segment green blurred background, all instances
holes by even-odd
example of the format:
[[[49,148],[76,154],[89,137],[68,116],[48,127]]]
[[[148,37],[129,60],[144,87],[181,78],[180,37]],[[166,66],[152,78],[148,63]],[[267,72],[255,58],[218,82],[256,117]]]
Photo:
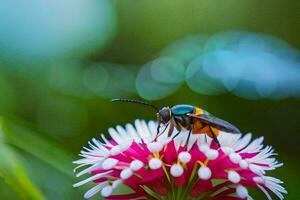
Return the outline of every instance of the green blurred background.
[[[236,0],[219,1],[215,0],[45,0],[28,0],[23,2],[16,0],[0,0],[0,112],[1,116],[0,147],[0,199],[81,199],[88,186],[74,190],[71,185],[76,182],[72,161],[79,158],[78,154],[82,147],[93,137],[97,138],[111,126],[133,122],[137,118],[150,120],[156,117],[151,109],[134,105],[111,103],[110,98],[124,97],[150,100],[158,106],[186,103],[199,106],[218,116],[238,126],[244,133],[252,132],[255,137],[265,135],[265,144],[272,144],[278,154],[277,158],[284,163],[283,167],[270,174],[282,179],[288,192],[286,199],[298,199],[300,195],[299,189],[300,181],[299,164],[300,98],[300,62],[298,49],[300,49],[300,2],[293,0],[280,1]],[[271,50],[283,50],[275,53],[276,59],[285,58],[281,68],[273,71],[285,77],[284,84],[274,87],[268,86],[275,81],[275,76],[266,82],[265,77],[271,77],[268,70],[254,87],[271,88],[273,91],[265,90],[257,95],[252,87],[241,87],[238,81],[233,88],[221,85],[215,78],[207,78],[213,84],[205,89],[196,65],[196,73],[189,69],[191,61],[205,56],[208,42],[218,49],[229,46],[250,33],[252,44],[261,44],[265,41]],[[253,191],[255,199],[264,199],[262,193]],[[250,66],[251,74],[255,74],[257,69]],[[289,82],[289,75],[293,73],[293,81]],[[233,54],[235,60],[239,59],[239,54]],[[249,52],[242,51],[247,58]],[[190,75],[186,75],[187,71],[192,71]],[[99,195],[93,199],[101,199]],[[255,46],[260,50],[265,48]],[[267,59],[262,55],[261,60]]]

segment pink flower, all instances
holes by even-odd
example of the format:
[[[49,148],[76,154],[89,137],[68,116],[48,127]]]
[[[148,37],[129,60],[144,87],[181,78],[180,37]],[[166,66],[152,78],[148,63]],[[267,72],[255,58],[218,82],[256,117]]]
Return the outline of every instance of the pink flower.
[[[266,171],[273,170],[283,165],[273,158],[275,154],[271,146],[262,147],[263,137],[258,138],[251,142],[251,134],[241,135],[221,132],[219,138],[221,149],[209,138],[204,135],[192,135],[187,146],[185,145],[188,132],[184,131],[173,140],[167,137],[167,130],[155,140],[157,124],[151,120],[148,124],[144,121],[136,120],[135,127],[128,123],[125,128],[119,126],[108,130],[112,139],[108,140],[102,133],[101,140],[92,139],[88,148],[84,148],[80,155],[84,158],[73,162],[80,165],[76,168],[86,167],[77,174],[77,178],[87,173],[91,176],[73,185],[77,187],[89,182],[93,182],[95,186],[85,193],[84,197],[89,198],[99,192],[104,197],[111,200],[122,199],[191,199],[197,197],[197,199],[222,200],[252,199],[248,193],[247,187],[259,188],[270,199],[269,191],[271,191],[281,199],[285,199],[281,193],[288,193],[281,185],[282,181],[266,175]],[[115,189],[121,184],[128,185],[134,192],[128,194],[114,194]]]

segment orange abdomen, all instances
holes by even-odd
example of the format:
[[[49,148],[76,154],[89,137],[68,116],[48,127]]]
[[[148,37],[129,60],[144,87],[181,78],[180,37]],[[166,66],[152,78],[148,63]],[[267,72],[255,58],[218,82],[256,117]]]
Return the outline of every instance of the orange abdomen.
[[[192,134],[206,134],[210,137],[212,137],[212,130],[217,137],[219,134],[219,130],[215,128],[208,125],[204,124],[198,119],[194,119],[193,123],[193,127]],[[204,113],[202,109],[200,108],[196,108],[193,114],[200,115]]]

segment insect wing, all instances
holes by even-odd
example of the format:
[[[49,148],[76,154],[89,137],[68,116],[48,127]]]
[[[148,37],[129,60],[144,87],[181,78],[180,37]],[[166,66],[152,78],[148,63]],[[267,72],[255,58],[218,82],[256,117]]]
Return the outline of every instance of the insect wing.
[[[207,124],[220,130],[227,132],[236,133],[240,133],[240,130],[233,125],[226,121],[219,118],[215,117],[211,115],[203,114],[202,115],[188,114],[188,116],[198,119]]]

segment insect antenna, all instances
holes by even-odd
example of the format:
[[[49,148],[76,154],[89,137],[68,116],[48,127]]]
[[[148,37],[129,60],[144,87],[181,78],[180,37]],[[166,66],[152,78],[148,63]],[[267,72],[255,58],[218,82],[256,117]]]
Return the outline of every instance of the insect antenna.
[[[110,101],[115,102],[126,102],[139,104],[151,107],[157,111],[158,113],[159,109],[159,108],[152,104],[147,103],[142,101],[130,99],[113,99]]]

